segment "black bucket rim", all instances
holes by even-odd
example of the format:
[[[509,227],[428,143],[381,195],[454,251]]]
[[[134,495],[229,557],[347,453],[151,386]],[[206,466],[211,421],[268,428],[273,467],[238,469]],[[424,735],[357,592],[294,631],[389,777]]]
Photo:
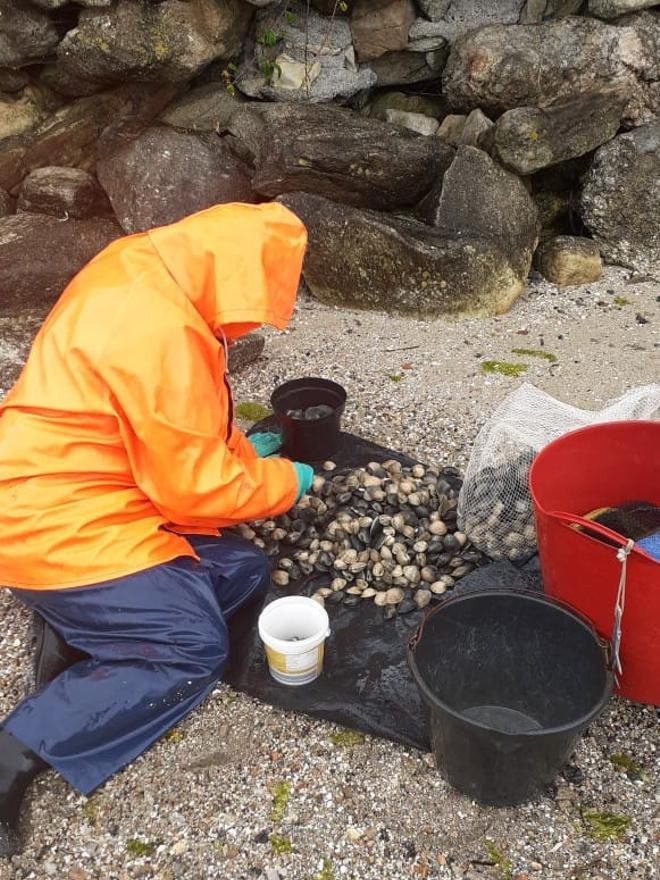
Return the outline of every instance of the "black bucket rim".
[[[438,707],[457,720],[494,733],[500,736],[513,738],[549,736],[555,734],[565,734],[572,730],[584,728],[602,712],[612,695],[614,682],[605,640],[601,638],[589,620],[577,610],[568,604],[557,600],[552,597],[529,590],[506,588],[492,588],[467,592],[448,596],[427,613],[408,642],[407,651],[408,664],[415,682],[425,701],[431,708]],[[491,596],[506,597],[531,600],[543,604],[572,617],[591,635],[603,654],[605,677],[603,692],[595,705],[589,712],[567,724],[521,732],[512,733],[495,728],[478,720],[469,718],[449,705],[432,692],[423,679],[417,665],[415,658],[415,650],[428,620],[445,609],[449,605],[473,599]]]
[[[287,394],[287,393],[302,390],[303,383],[314,383],[319,387],[323,388],[336,394],[340,400],[339,406],[333,407],[333,413],[314,421],[322,422],[326,419],[330,419],[334,417],[337,412],[341,413],[347,401],[347,393],[345,388],[341,385],[333,380],[320,377],[307,376],[296,379],[290,380],[279,385],[272,391],[270,398],[270,403],[275,414],[286,418],[290,418],[284,409],[279,406],[276,399]]]

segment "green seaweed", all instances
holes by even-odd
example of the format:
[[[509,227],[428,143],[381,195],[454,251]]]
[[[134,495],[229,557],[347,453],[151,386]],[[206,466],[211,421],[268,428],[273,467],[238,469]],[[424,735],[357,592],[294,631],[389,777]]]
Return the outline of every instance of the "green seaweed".
[[[362,732],[350,729],[346,729],[338,733],[332,734],[329,738],[332,743],[336,746],[344,748],[348,748],[365,743],[365,736]]]
[[[292,843],[288,837],[275,834],[271,834],[269,839],[273,853],[280,854],[291,853],[293,849]]]
[[[130,838],[125,845],[126,852],[132,855],[140,857],[152,855],[156,849],[156,843]]]
[[[613,840],[621,840],[625,831],[630,827],[631,821],[628,816],[605,811],[590,810],[582,813],[582,818],[585,824],[588,836],[595,840],[603,842]]]
[[[387,374],[387,376],[391,381],[396,382],[401,382],[404,378],[405,377],[401,374]]]
[[[624,306],[630,304],[631,301],[625,297],[620,295],[614,296],[613,302],[618,306]]]
[[[503,361],[487,360],[480,364],[481,371],[488,374],[494,373],[498,373],[505,376],[517,378],[528,370],[528,365],[519,363],[512,363]]]
[[[276,822],[281,820],[285,813],[289,800],[292,786],[290,782],[286,781],[277,783],[271,787],[271,791],[273,799],[271,814],[272,820]]]
[[[236,417],[249,421],[256,422],[270,415],[270,411],[266,407],[259,403],[254,401],[246,401],[236,405],[235,410]]]
[[[335,880],[335,877],[333,865],[330,859],[325,858],[323,861],[323,866],[319,872],[315,875],[314,880]]]
[[[485,844],[489,860],[500,869],[503,880],[512,880],[513,876],[512,871],[512,866],[510,861],[493,841],[486,839]]]
[[[544,359],[551,363],[557,362],[557,357],[553,354],[543,350],[519,348],[514,348],[511,353],[522,356],[534,357]]]
[[[614,766],[625,771],[632,778],[642,779],[643,775],[643,767],[638,763],[629,755],[626,753],[616,753],[611,755],[610,760]]]
[[[185,736],[184,732],[178,728],[173,728],[165,734],[163,738],[168,742],[177,743],[181,742]]]
[[[88,824],[94,827],[98,824],[98,813],[96,800],[92,798],[88,798],[85,802],[82,809],[83,814]]]

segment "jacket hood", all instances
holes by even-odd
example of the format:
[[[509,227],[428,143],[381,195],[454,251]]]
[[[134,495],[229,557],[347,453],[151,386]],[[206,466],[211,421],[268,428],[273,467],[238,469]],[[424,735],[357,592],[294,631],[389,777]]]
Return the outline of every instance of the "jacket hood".
[[[213,207],[168,226],[148,232],[149,239],[170,274],[216,335],[224,325],[271,325],[281,330],[285,328],[292,315],[299,284],[307,238],[305,226],[288,208],[276,203],[256,205],[234,203]]]

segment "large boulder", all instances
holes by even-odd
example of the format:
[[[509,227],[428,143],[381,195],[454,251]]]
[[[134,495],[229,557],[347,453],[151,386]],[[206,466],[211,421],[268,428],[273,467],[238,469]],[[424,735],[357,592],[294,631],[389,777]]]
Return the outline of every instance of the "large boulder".
[[[353,205],[387,210],[416,204],[443,174],[453,158],[453,150],[434,138],[427,138],[374,119],[362,116],[332,105],[314,106],[290,105],[268,105],[240,109],[232,118],[229,128],[239,148],[251,158],[255,169],[253,188],[268,197],[296,191],[310,192]]]
[[[0,308],[4,314],[28,307],[42,308],[56,299],[69,282],[85,264],[108,244],[121,235],[121,228],[112,219],[63,220],[51,216],[22,213],[0,219]]]
[[[244,104],[246,100],[237,92],[229,93],[224,82],[214,82],[205,84],[193,89],[178,100],[169,105],[161,115],[161,120],[172,127],[190,131],[208,132],[217,131],[227,126],[234,112]]]
[[[494,25],[466,34],[455,43],[443,74],[444,91],[453,107],[464,111],[479,107],[492,117],[517,107],[547,107],[560,100],[565,100],[613,86],[619,87],[630,99],[623,119],[630,124],[638,124],[652,114],[660,61],[656,54],[659,41],[645,33],[650,27],[642,22],[619,26],[607,24],[595,19],[570,17],[537,25]],[[652,25],[656,17],[648,14],[649,21]]]
[[[658,221],[660,201],[660,121],[620,135],[596,151],[592,167],[585,177],[580,199],[580,207],[582,218],[598,244],[605,260],[660,277],[660,225]]]
[[[522,291],[538,241],[539,229],[538,213],[533,200],[522,182],[514,175],[502,168],[483,151],[472,146],[460,146],[456,155],[440,186],[436,186],[423,205],[427,220],[444,233],[452,234],[458,237],[476,235],[497,243],[518,280],[518,294]]]
[[[561,18],[578,13],[583,4],[583,0],[526,0],[523,8],[521,12],[519,21],[523,24],[538,23]]]
[[[548,166],[586,154],[612,138],[618,130],[627,101],[627,95],[613,87],[593,93],[588,93],[543,109],[531,107],[518,108],[506,112],[497,120],[494,136],[494,153],[501,163],[520,175],[528,175]]]
[[[254,39],[246,41],[244,58],[235,81],[236,87],[247,96],[275,101],[313,103],[350,98],[359,92],[376,85],[376,74],[366,65],[360,66],[356,61],[349,22],[341,17],[330,18],[308,9],[304,2],[292,2],[258,10]]]
[[[25,178],[20,189],[17,207],[18,211],[36,214],[47,214],[62,218],[72,218],[81,219],[112,214],[107,197],[94,177],[82,169],[66,167],[46,166],[33,171]]]
[[[448,3],[444,0],[421,0],[420,7],[431,20],[431,22],[418,21],[416,25],[417,36],[440,36],[451,42],[466,33],[482,26],[498,23],[505,24],[513,24],[518,22],[526,0],[452,0]]]
[[[77,167],[89,170],[94,167],[97,156],[97,142],[102,131],[111,124],[117,125],[137,118],[144,127],[159,113],[174,94],[174,86],[132,83],[88,98],[82,98],[60,108],[32,132],[0,142],[0,186],[12,191],[32,169],[52,165],[55,156],[59,166]]]
[[[577,286],[598,281],[602,274],[602,261],[597,244],[591,239],[569,236],[558,236],[543,243],[536,252],[534,259],[539,272],[549,281],[560,287]]]
[[[588,0],[588,10],[590,14],[605,19],[613,19],[629,13],[634,12],[658,5],[658,0]]]
[[[100,159],[97,165],[98,178],[109,198],[115,213],[125,232],[132,233],[171,223],[187,215],[219,203],[254,201],[247,168],[215,134],[196,134],[176,131],[164,126],[154,126],[143,132],[137,139],[122,146],[115,154]]]
[[[0,67],[16,68],[40,60],[54,50],[57,45],[59,38],[54,22],[43,12],[23,0],[3,0],[0,12]]]
[[[412,0],[356,0],[350,24],[354,47],[360,62],[380,57],[388,52],[401,51],[407,47],[409,30],[416,17],[416,12]]]
[[[330,304],[365,309],[376,309],[419,317],[446,315],[490,315],[504,313],[522,291],[520,277],[512,268],[497,239],[470,233],[455,235],[410,219],[349,207],[310,194],[296,193],[279,199],[302,219],[308,229],[309,243],[303,270],[304,278],[312,294],[319,300]]]
[[[173,82],[187,80],[217,58],[230,58],[238,54],[254,10],[250,5],[239,0],[167,0],[159,4],[136,3],[131,0],[118,0],[117,4],[107,8],[83,10],[77,27],[68,32],[58,47],[59,63],[69,74],[91,82],[113,83],[127,79],[146,81]]]

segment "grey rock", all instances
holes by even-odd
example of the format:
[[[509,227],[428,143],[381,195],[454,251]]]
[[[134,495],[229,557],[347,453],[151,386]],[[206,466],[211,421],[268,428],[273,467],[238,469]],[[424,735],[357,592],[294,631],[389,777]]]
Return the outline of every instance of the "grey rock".
[[[570,192],[555,192],[548,190],[542,190],[533,193],[533,199],[537,208],[541,230],[541,237],[542,241],[569,230],[567,226],[569,214]]]
[[[560,102],[542,110],[530,107],[519,108],[505,112],[497,121],[494,134],[494,154],[502,164],[521,175],[528,175],[548,166],[586,154],[612,138],[618,130],[627,101],[627,95],[615,87],[581,95],[575,99]]]
[[[234,112],[245,103],[245,99],[237,92],[232,95],[228,92],[225,84],[221,82],[203,85],[190,91],[181,98],[168,106],[160,118],[164,122],[173,127],[185,130],[207,132],[216,131],[227,126]]]
[[[73,74],[60,63],[56,61],[42,67],[38,78],[38,82],[57,93],[68,98],[83,97],[95,94],[106,87],[103,83],[80,78],[77,74]]]
[[[513,24],[518,22],[525,0],[452,0],[449,4],[429,2],[424,12],[432,19],[430,23],[420,18],[411,29],[411,39],[442,37],[451,42],[466,33],[485,25],[496,24]],[[443,5],[447,5],[443,11]]]
[[[254,201],[246,167],[216,135],[178,132],[163,125],[147,128],[136,140],[128,143],[112,155],[99,160],[97,167],[98,178],[109,198],[115,213],[125,232],[132,233],[171,223],[195,212],[219,203]]]
[[[264,350],[265,344],[265,339],[263,335],[256,333],[251,333],[238,339],[229,349],[229,357],[228,368],[230,373],[236,373],[258,360]]]
[[[32,62],[39,62],[56,48],[59,38],[55,25],[45,13],[20,0],[3,0],[0,16],[0,67],[20,67]]]
[[[599,280],[602,274],[602,262],[599,249],[596,243],[590,239],[565,235],[552,238],[544,242],[538,249],[534,258],[535,265],[541,274],[549,281],[560,287],[575,286],[594,282]]]
[[[525,24],[538,23],[550,20],[563,18],[577,13],[583,5],[584,0],[527,0],[521,12],[519,20],[521,24]]]
[[[172,82],[187,80],[217,58],[229,58],[238,54],[254,9],[240,0],[192,0],[186,3],[170,0],[154,5],[143,6],[130,0],[118,0],[117,4],[107,9],[83,10],[77,27],[68,32],[58,47],[59,63],[70,75],[94,82],[111,83],[127,79],[147,81]]]
[[[291,2],[287,8],[291,18],[283,17],[284,6],[271,7],[258,11],[254,39],[246,43],[244,58],[235,82],[237,88],[250,97],[287,102],[314,103],[350,98],[359,92],[376,85],[376,74],[367,66],[357,64],[348,21],[338,16],[331,20],[312,9],[308,14],[305,3]],[[265,45],[272,33],[279,37],[274,46]]]
[[[0,140],[11,137],[21,135],[34,129],[62,102],[47,91],[36,86],[28,85],[18,93],[7,95],[0,94]]]
[[[122,235],[120,227],[113,219],[62,220],[51,216],[24,213],[0,218],[0,302],[3,313],[34,307],[40,309],[54,301],[78,271],[108,244]],[[27,253],[31,259],[24,259]]]
[[[432,97],[421,95],[409,94],[399,91],[379,93],[367,106],[362,112],[366,115],[385,121],[385,115],[388,110],[398,110],[410,113],[422,114],[437,119],[443,113],[443,102],[441,97]]]
[[[417,0],[417,4],[429,20],[433,21],[437,21],[442,19],[451,4],[452,0]]]
[[[453,158],[453,150],[436,139],[425,138],[374,119],[365,117],[333,105],[309,106],[291,105],[266,105],[241,109],[231,119],[230,130],[241,150],[254,164],[253,188],[268,197],[296,191],[310,192],[353,205],[387,210],[416,203],[426,194],[436,180],[440,179]]]
[[[387,53],[405,49],[408,43],[408,35],[411,25],[415,21],[416,13],[412,0],[355,0],[350,25],[354,48],[359,61],[367,61],[381,56]]]
[[[604,259],[660,278],[660,225],[657,221],[660,198],[660,121],[618,136],[597,150],[591,168],[585,177],[580,199],[580,209],[583,220],[599,246]]]
[[[440,188],[436,187],[424,204],[427,219],[445,233],[454,234],[458,237],[471,234],[494,240],[505,254],[521,291],[530,268],[533,254],[538,242],[539,222],[535,204],[521,181],[514,175],[502,168],[483,151],[469,146],[460,146]]]
[[[461,143],[465,145],[476,147],[481,147],[487,141],[494,126],[494,124],[482,111],[477,108],[469,114],[462,129],[461,136]]]
[[[443,88],[451,105],[464,112],[479,107],[490,117],[518,107],[547,107],[558,101],[616,86],[628,95],[629,101],[624,118],[629,124],[639,124],[653,109],[654,83],[658,78],[660,36],[657,31],[660,27],[655,17],[648,13],[648,20],[622,26],[610,25],[595,19],[571,17],[538,25],[488,26],[466,35],[455,43],[443,74]]]
[[[306,284],[316,298],[326,303],[363,309],[376,309],[415,316],[499,314],[507,310],[523,289],[523,283],[511,266],[496,237],[482,237],[478,233],[456,234],[409,219],[344,206],[313,195],[298,193],[285,196],[280,199],[303,220],[308,230],[309,244],[303,271]]]
[[[386,122],[403,127],[422,135],[429,136],[435,134],[439,125],[437,120],[424,114],[404,111],[394,109],[390,109],[385,112]]]
[[[613,19],[634,12],[649,8],[658,5],[658,0],[588,0],[588,10],[591,15],[605,19]]]
[[[429,53],[405,52],[390,53],[370,62],[369,67],[376,77],[378,87],[407,85],[439,79],[449,54],[449,45],[445,44],[442,48]]]
[[[19,193],[17,211],[81,219],[97,216],[107,216],[112,212],[107,198],[96,179],[89,173],[81,169],[65,167],[46,166],[33,171],[24,179]]]
[[[467,120],[467,116],[458,114],[448,114],[442,121],[438,130],[437,135],[443,141],[455,147],[457,147],[462,144],[462,136]]]
[[[0,217],[3,217],[13,213],[13,200],[7,191],[3,189],[0,189]]]

